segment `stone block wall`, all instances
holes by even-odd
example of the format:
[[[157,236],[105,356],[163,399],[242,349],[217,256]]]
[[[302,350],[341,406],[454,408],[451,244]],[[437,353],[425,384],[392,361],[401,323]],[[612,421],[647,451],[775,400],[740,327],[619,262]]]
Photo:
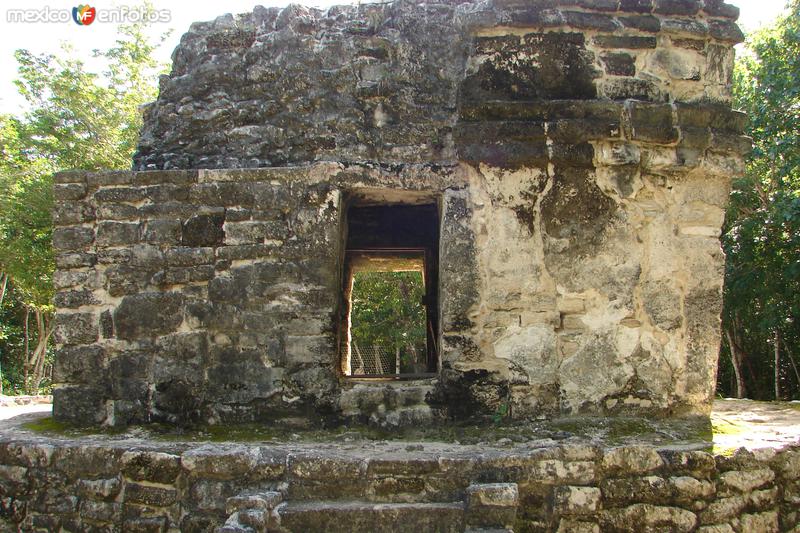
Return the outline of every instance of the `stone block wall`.
[[[23,531],[165,531],[234,533],[276,531],[408,531],[410,526],[423,531],[464,531],[470,527],[543,532],[627,532],[660,531],[709,533],[794,532],[800,523],[800,451],[796,447],[783,450],[740,451],[732,456],[716,456],[702,451],[666,451],[644,446],[610,448],[576,445],[520,450],[433,446],[429,452],[352,446],[345,449],[296,443],[294,447],[233,445],[162,445],[37,439],[4,439],[0,446],[0,524]]]
[[[457,149],[457,122],[471,119],[477,105],[478,116],[524,121],[539,118],[550,106],[528,106],[555,100],[720,103],[728,105],[734,44],[743,38],[735,22],[739,10],[719,0],[448,0],[335,6],[325,11],[293,4],[285,9],[256,7],[253,12],[192,24],[174,52],[172,73],[161,78],[159,99],[148,108],[134,166],[137,170],[203,168],[271,167],[302,164],[316,160],[394,163],[451,163],[465,159],[496,163],[539,161],[545,156],[542,144],[523,141],[540,137],[535,127],[505,128],[506,146],[497,148],[490,138],[473,136],[484,144],[465,154]],[[654,138],[652,128],[664,123],[662,117],[639,131],[637,139],[671,145],[679,140],[668,124],[664,133]],[[602,116],[559,112],[557,105],[550,118],[604,120]],[[594,123],[593,134],[602,134],[605,127]],[[562,124],[562,136],[575,128]],[[575,153],[587,157],[586,146]],[[691,137],[702,145],[704,135]]]
[[[87,423],[124,424],[149,421],[185,422],[221,422],[305,418],[313,422],[335,415],[340,383],[338,305],[341,293],[341,199],[344,192],[385,186],[390,182],[403,181],[405,191],[431,187],[442,191],[457,181],[452,172],[433,173],[425,168],[390,174],[374,169],[322,164],[311,167],[262,170],[66,173],[57,175],[54,245],[57,250],[55,341],[59,347],[54,379],[60,384],[54,393],[55,418]]]
[[[194,24],[176,49],[172,74],[162,78],[159,98],[148,110],[133,173],[63,173],[57,177],[54,245],[58,251],[56,417],[81,422],[115,424],[156,420],[221,422],[247,420],[317,421],[356,418],[382,424],[428,423],[443,415],[460,419],[504,413],[519,418],[579,413],[707,414],[713,394],[718,349],[723,259],[718,240],[731,178],[742,172],[749,139],[741,136],[745,117],[729,108],[733,44],[741,39],[734,8],[715,0],[493,2],[396,3],[338,7],[323,11],[292,6]],[[361,195],[396,203],[424,197],[439,208],[439,373],[413,390],[347,381],[339,369],[343,221],[349,199]]]

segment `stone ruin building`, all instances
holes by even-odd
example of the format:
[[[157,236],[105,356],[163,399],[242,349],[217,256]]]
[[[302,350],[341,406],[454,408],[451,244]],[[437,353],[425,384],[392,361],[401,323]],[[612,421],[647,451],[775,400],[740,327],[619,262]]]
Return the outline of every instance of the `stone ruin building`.
[[[711,533],[796,532],[800,526],[800,447],[744,451],[725,456],[702,451],[708,443],[651,437],[614,441],[558,430],[558,422],[685,427],[710,412],[717,363],[723,258],[718,240],[731,179],[742,171],[749,140],[741,135],[745,116],[729,108],[733,45],[741,39],[735,8],[718,0],[401,0],[317,10],[293,5],[193,24],[174,53],[172,73],[160,80],[159,99],[147,108],[133,172],[67,172],[55,176],[56,342],[54,417],[60,421],[108,427],[159,421],[226,433],[226,442],[153,439],[154,426],[113,434],[39,431],[0,423],[0,530],[195,533],[326,532]],[[355,342],[357,278],[399,273],[424,281],[421,347],[412,366],[368,359]],[[230,439],[236,422],[246,422],[286,438]],[[484,441],[462,442],[440,436],[467,420]],[[400,426],[422,427],[437,439],[370,439],[364,435],[412,434]],[[494,430],[528,431],[522,440],[485,438]],[[627,414],[673,418],[659,421],[627,418]],[[494,429],[498,417],[521,422]]]
[[[173,54],[173,72],[161,78],[158,100],[148,107],[132,172],[66,172],[57,175],[54,244],[57,251],[55,418],[85,424],[269,422],[308,425],[347,421],[396,426],[490,417],[496,413],[518,420],[573,414],[707,415],[715,389],[724,258],[718,241],[731,179],[741,172],[750,140],[742,135],[745,116],[729,108],[733,47],[743,36],[734,22],[739,10],[718,0],[402,0],[318,10],[291,5],[193,24]],[[424,360],[412,373],[370,372],[355,364],[348,342],[349,288],[355,271],[373,268],[416,270],[424,274],[427,342]]]

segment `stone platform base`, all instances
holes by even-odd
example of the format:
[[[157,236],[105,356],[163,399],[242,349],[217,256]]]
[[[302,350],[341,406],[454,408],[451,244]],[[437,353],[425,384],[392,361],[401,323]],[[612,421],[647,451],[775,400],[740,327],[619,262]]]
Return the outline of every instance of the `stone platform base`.
[[[0,531],[250,532],[463,531],[570,532],[698,531],[702,533],[800,531],[800,446],[752,451],[741,450],[731,456],[715,456],[704,451],[637,446],[609,447],[576,443],[539,447],[533,443],[520,443],[504,447],[392,441],[241,443],[159,442],[123,436],[46,437],[17,426],[0,430]]]

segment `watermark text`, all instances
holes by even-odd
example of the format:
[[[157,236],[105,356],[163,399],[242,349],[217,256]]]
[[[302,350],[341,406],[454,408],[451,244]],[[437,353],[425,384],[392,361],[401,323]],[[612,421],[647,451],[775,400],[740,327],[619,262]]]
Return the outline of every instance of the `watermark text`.
[[[129,6],[118,6],[109,8],[91,8],[94,16],[91,22],[108,23],[112,24],[145,22],[150,23],[166,23],[171,21],[171,9],[150,9],[140,6],[133,7]],[[25,23],[29,24],[42,23],[66,23],[74,21],[73,9],[57,8],[46,6],[41,8],[12,8],[6,10],[6,23]],[[85,10],[82,19],[86,20]]]

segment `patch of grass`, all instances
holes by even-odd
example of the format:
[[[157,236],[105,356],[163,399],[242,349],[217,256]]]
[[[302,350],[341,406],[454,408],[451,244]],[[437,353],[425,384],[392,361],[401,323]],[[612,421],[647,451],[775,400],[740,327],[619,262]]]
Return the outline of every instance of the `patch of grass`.
[[[561,418],[552,420],[551,423],[554,429],[575,434],[579,434],[584,432],[592,426],[596,427],[596,424],[593,424],[591,419],[587,419],[574,417],[575,418]]]
[[[713,442],[713,428],[710,422],[711,421],[707,421],[703,423],[698,423],[691,427],[691,431],[689,435],[689,440],[701,441],[706,442]]]
[[[432,427],[415,427],[387,429],[362,425],[350,425],[331,428],[297,428],[264,423],[252,423],[200,426],[182,429],[163,424],[152,424],[131,429],[159,440],[174,441],[245,442],[302,442],[409,441],[438,442],[472,444],[492,442],[505,439],[515,442],[523,442],[550,436],[552,432],[525,425],[493,425],[459,424],[444,422]]]
[[[651,423],[645,419],[633,418],[621,418],[617,419],[610,419],[609,428],[607,435],[609,439],[615,442],[623,441],[628,438],[634,437],[641,438],[649,435],[653,435],[656,431]]]
[[[156,423],[125,428],[76,427],[56,421],[52,418],[43,418],[24,424],[25,428],[39,433],[75,437],[124,434],[140,438],[174,442],[262,442],[281,443],[304,442],[357,442],[361,441],[430,442],[509,445],[551,439],[555,441],[572,438],[595,442],[605,442],[613,445],[640,442],[659,444],[678,442],[711,442],[711,423],[699,424],[692,421],[655,421],[633,417],[587,417],[581,416],[522,423],[508,421],[498,424],[457,423],[444,421],[434,426],[385,429],[358,424],[327,428],[302,428],[272,423],[251,423],[216,425],[203,425],[186,428]]]
[[[722,419],[717,419],[712,421],[712,430],[714,434],[734,435],[742,433],[745,429],[740,426]]]
[[[712,442],[712,436],[711,425],[707,419],[700,418],[694,419],[663,419],[655,420],[637,417],[620,417],[586,417],[568,418],[555,420],[551,423],[552,427],[568,432],[578,437],[594,438],[613,445],[620,445],[629,443],[642,442],[653,444]]]
[[[732,457],[738,448],[730,446],[723,446],[716,444],[712,446],[711,450],[708,450],[709,452],[719,456]]]
[[[74,427],[68,424],[56,420],[52,417],[46,417],[44,418],[40,418],[30,422],[23,423],[22,426],[26,429],[38,432],[51,433],[64,433],[70,430],[74,429]]]
[[[28,422],[23,423],[22,427],[29,430],[40,433],[54,435],[72,437],[77,437],[97,435],[119,435],[127,432],[127,428],[107,427],[78,426],[56,420],[52,417],[44,417]]]
[[[712,419],[712,431],[714,435],[722,436],[725,435],[738,435],[743,433],[748,430],[741,426],[723,419]],[[738,447],[739,446],[724,445],[718,442],[714,442],[711,452],[716,455],[731,457]]]
[[[387,438],[387,433],[374,428],[364,427],[343,427],[327,429],[301,429],[254,423],[239,424],[203,426],[180,432],[170,430],[160,433],[159,437],[172,438],[177,438],[181,440],[198,440],[216,442],[265,442],[270,441],[281,442],[304,441],[312,442],[354,440],[381,440]]]

